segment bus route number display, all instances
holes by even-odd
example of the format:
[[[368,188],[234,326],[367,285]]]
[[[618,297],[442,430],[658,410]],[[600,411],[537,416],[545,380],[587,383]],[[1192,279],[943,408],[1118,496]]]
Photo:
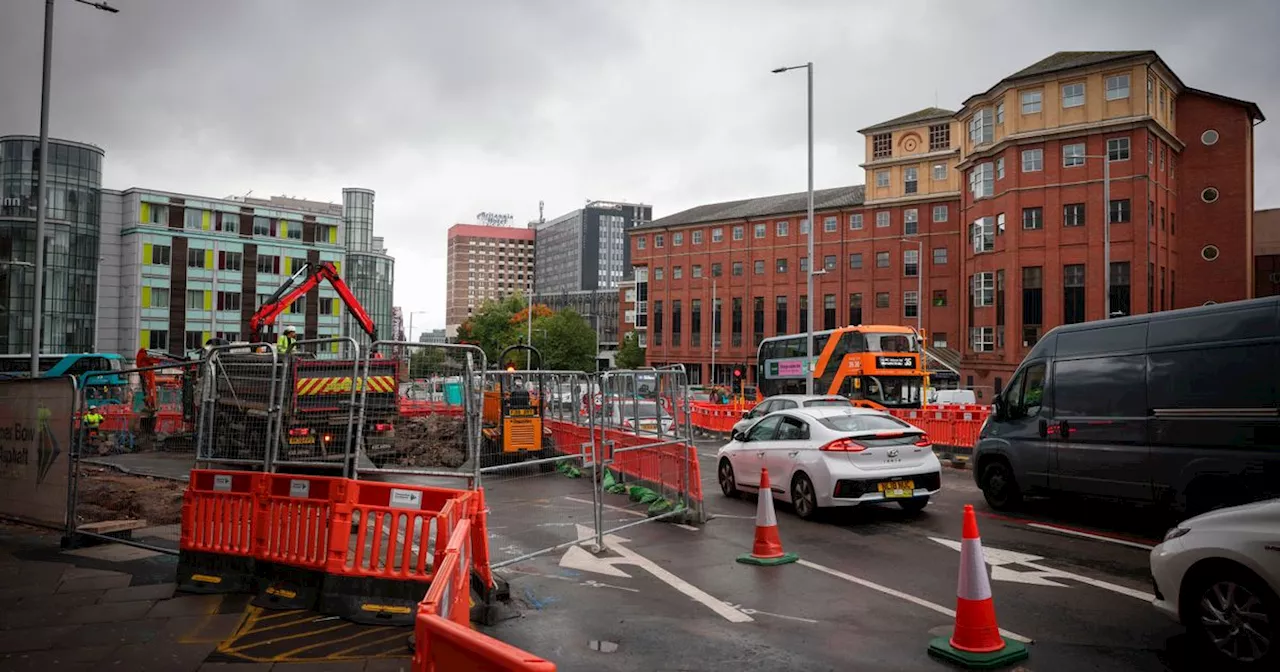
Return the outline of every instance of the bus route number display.
[[[915,369],[915,358],[907,356],[876,356],[876,367],[882,369]]]

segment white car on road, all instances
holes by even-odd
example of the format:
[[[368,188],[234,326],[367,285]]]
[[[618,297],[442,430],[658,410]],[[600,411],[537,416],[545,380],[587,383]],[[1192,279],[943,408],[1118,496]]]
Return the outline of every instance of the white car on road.
[[[765,399],[748,411],[744,412],[741,419],[733,426],[731,435],[745,434],[747,430],[761,418],[775,411],[787,410],[802,407],[837,407],[844,408],[852,405],[848,398],[837,395],[776,395]]]
[[[774,496],[791,503],[800,518],[812,519],[821,508],[854,506],[866,503],[897,502],[903,509],[914,512],[922,510],[941,486],[941,466],[924,431],[883,412],[850,406],[802,407],[774,412],[757,421],[744,435],[724,445],[717,454],[717,477],[724,495],[732,497],[741,491],[758,492],[762,467],[768,469]]]
[[[1280,670],[1280,498],[1217,510],[1180,522],[1166,534],[1165,540],[1151,551],[1150,562],[1156,598],[1153,604],[1157,609],[1186,626],[1196,640],[1229,662],[1259,670]]]

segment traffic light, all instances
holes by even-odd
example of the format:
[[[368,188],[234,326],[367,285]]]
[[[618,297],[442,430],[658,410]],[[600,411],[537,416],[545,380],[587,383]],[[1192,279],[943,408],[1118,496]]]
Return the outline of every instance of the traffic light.
[[[743,369],[739,366],[735,366],[733,372],[733,376],[735,380],[741,379],[744,374]]]

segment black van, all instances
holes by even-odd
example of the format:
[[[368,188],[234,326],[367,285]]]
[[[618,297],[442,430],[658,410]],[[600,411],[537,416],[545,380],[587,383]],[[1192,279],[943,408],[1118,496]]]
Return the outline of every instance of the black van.
[[[1213,508],[1280,496],[1280,297],[1266,298],[1056,327],[1032,348],[1005,390],[994,401],[991,416],[982,429],[973,456],[974,478],[993,509],[1014,508],[1025,494],[1068,493],[1166,505],[1191,515]]]

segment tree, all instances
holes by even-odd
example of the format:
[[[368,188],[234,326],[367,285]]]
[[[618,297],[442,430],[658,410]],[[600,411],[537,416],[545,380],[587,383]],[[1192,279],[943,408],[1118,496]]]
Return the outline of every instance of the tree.
[[[626,334],[620,346],[615,360],[617,368],[624,369],[636,369],[645,366],[646,358],[646,351],[640,347],[637,332],[633,331]]]
[[[542,369],[550,370],[595,372],[598,347],[596,334],[586,319],[572,309],[564,309],[547,316],[539,318],[535,317],[534,326],[534,343],[543,357]]]
[[[506,347],[525,342],[528,328],[527,302],[522,294],[515,293],[501,300],[487,300],[458,328],[458,342],[477,345],[483,349],[489,366],[501,368],[510,363],[523,369],[527,357],[522,353],[514,353],[507,358],[511,361],[498,361]],[[544,305],[536,303],[533,307],[535,337],[541,321],[555,318],[556,313]],[[548,354],[539,348],[545,358]],[[543,368],[550,368],[544,364]]]

